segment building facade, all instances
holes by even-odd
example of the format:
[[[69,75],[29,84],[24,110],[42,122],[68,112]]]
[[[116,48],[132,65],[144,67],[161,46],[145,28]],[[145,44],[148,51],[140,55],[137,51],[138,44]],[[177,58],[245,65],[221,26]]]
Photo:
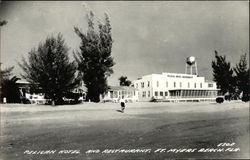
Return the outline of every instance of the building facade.
[[[19,89],[22,103],[40,104],[45,104],[49,102],[51,100],[45,98],[45,94],[41,88],[37,86],[39,85],[37,84],[32,84],[24,80],[19,80],[16,82]],[[79,101],[81,101],[85,100],[86,94],[86,90],[87,90],[85,86],[84,86],[82,82],[78,87],[74,89],[70,92],[79,94]],[[68,98],[64,97],[63,98],[64,101],[68,101],[72,99],[66,99]],[[37,87],[34,87],[35,86]]]
[[[28,103],[26,102],[33,104],[44,104],[48,101],[45,98],[45,94],[38,89],[36,90],[31,91],[31,86],[33,85],[28,82],[24,80],[18,80],[16,83],[19,89],[22,103]],[[26,101],[27,100],[29,101]]]
[[[138,95],[139,101],[149,101],[153,100],[174,102],[175,101],[213,101],[216,99],[218,90],[215,82],[206,81],[204,77],[200,77],[196,75],[189,74],[169,73],[164,73],[160,74],[155,74],[147,75],[133,82],[134,87],[138,90]]]
[[[125,100],[125,102],[137,102],[139,101],[138,94],[138,90],[133,87],[121,86],[111,86],[108,90],[106,94],[104,94],[103,98],[102,96],[102,101],[105,102],[119,102],[119,100],[123,97]]]

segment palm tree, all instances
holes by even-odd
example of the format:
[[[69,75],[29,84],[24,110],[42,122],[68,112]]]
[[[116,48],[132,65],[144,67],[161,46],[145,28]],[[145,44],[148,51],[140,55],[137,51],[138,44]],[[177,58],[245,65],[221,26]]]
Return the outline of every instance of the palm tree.
[[[131,81],[126,79],[128,78],[126,76],[122,76],[118,79],[120,82],[120,86],[130,86],[131,85]]]
[[[7,21],[6,20],[2,20],[1,22],[0,20],[0,26],[6,25],[7,23]]]

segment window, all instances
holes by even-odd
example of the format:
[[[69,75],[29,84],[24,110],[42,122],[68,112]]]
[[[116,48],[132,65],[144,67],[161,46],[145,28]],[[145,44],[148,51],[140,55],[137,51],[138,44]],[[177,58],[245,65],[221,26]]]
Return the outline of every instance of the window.
[[[118,97],[117,91],[114,91],[113,97],[115,98],[119,98]]]
[[[168,82],[166,80],[166,87],[168,87]]]
[[[138,83],[136,83],[136,88],[138,88]]]
[[[174,89],[176,86],[176,82],[174,82]]]
[[[150,81],[148,81],[148,87],[150,87]]]
[[[194,88],[196,88],[196,83],[194,83]]]
[[[182,86],[182,82],[180,82],[180,89]]]
[[[209,87],[211,88],[212,86],[213,88],[213,84],[211,83],[209,83],[208,86]]]
[[[168,96],[168,92],[165,92],[165,96]]]
[[[141,88],[144,88],[144,82],[141,82]]]
[[[110,91],[110,98],[113,98],[113,91]]]
[[[131,91],[130,91],[128,91],[128,96],[126,97],[131,98],[133,94]]]
[[[202,83],[200,83],[200,88],[202,88]]]
[[[188,88],[190,88],[190,83],[188,81]]]
[[[163,96],[163,92],[161,90],[160,95],[161,96]]]
[[[150,91],[148,91],[148,97],[150,97]]]
[[[142,97],[146,97],[146,91],[143,91],[142,93]]]
[[[157,87],[159,87],[159,81],[157,81]]]
[[[156,90],[155,95],[156,96],[158,96],[158,92]]]

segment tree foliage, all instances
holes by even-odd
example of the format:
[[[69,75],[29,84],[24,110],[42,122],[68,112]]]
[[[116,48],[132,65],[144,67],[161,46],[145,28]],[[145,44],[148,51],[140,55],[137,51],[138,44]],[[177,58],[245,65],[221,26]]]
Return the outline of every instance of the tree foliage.
[[[77,27],[74,28],[76,34],[80,37],[81,41],[80,47],[80,51],[75,52],[75,58],[78,64],[78,68],[82,75],[83,80],[85,85],[88,90],[86,100],[90,100],[95,102],[99,102],[99,96],[105,92],[108,88],[107,83],[107,79],[113,72],[112,66],[115,64],[111,55],[112,47],[113,39],[112,41],[111,28],[110,21],[108,16],[106,13],[105,16],[104,23],[99,22],[98,29],[95,28],[94,21],[94,15],[91,11],[87,14],[87,18],[88,26],[87,33],[84,33]]]
[[[245,55],[242,55],[238,64],[237,63],[235,68],[234,66],[234,70],[236,75],[235,79],[236,77],[236,84],[239,91],[243,93],[243,97],[245,96],[249,96],[249,68],[247,68],[247,54],[243,54]]]
[[[14,68],[14,66],[10,67],[9,67],[5,69],[0,71],[0,76],[1,78],[0,79],[1,81],[5,79],[10,79],[8,78],[12,75],[11,71],[12,72]]]
[[[8,22],[5,20],[0,20],[0,26],[6,25]]]
[[[214,80],[217,84],[217,85],[221,90],[223,94],[227,93],[231,94],[230,95],[235,93],[235,80],[233,76],[233,70],[231,67],[230,62],[227,62],[226,60],[226,56],[223,56],[219,55],[217,51],[215,51],[215,59],[216,60],[212,61],[213,74]]]
[[[6,97],[7,101],[7,103],[20,103],[20,93],[17,83],[16,85],[17,80],[21,79],[19,78],[18,78],[15,76],[10,79],[5,79],[3,82],[1,90],[2,90],[2,97]]]
[[[126,76],[121,76],[121,78],[120,76],[118,80],[121,82],[119,82],[120,86],[130,86],[132,82],[129,80],[128,80]]]
[[[0,98],[2,103],[3,101],[4,96],[7,100],[7,103],[19,103],[20,101],[20,92],[17,84],[15,83],[20,79],[15,76],[14,75],[11,79],[10,76],[12,76],[12,74],[11,72],[13,71],[14,67],[10,67],[0,71],[1,73],[0,77],[1,81],[1,85]]]
[[[37,49],[35,48],[31,50],[28,54],[28,63],[23,57],[22,63],[19,63],[24,72],[22,75],[22,77],[32,84],[38,84],[39,87],[41,87],[45,94],[45,97],[48,98],[57,103],[61,102],[64,95],[66,93],[77,87],[80,81],[80,77],[76,76],[77,67],[75,63],[70,61],[68,55],[68,49],[63,38],[61,34],[58,34],[56,38],[52,36],[47,38],[44,43],[40,43]]]

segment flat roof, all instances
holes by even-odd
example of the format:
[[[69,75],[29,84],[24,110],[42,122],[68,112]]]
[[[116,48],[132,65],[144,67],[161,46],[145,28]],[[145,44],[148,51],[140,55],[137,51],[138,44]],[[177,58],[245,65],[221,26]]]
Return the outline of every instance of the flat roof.
[[[16,83],[21,84],[30,84],[30,82],[23,80],[17,80]]]
[[[168,76],[169,74],[169,77],[173,76],[183,76],[180,78],[188,78],[186,77],[190,78],[199,77],[198,75],[194,75],[181,73],[175,73],[163,72],[160,74],[154,74],[156,73],[145,75],[140,78],[136,79],[138,80],[142,79],[142,77],[150,76],[155,75],[160,76],[165,75],[163,76]],[[176,77],[178,78],[180,77]]]
[[[110,86],[108,90],[127,90],[131,91],[138,90],[136,88],[127,86]]]

